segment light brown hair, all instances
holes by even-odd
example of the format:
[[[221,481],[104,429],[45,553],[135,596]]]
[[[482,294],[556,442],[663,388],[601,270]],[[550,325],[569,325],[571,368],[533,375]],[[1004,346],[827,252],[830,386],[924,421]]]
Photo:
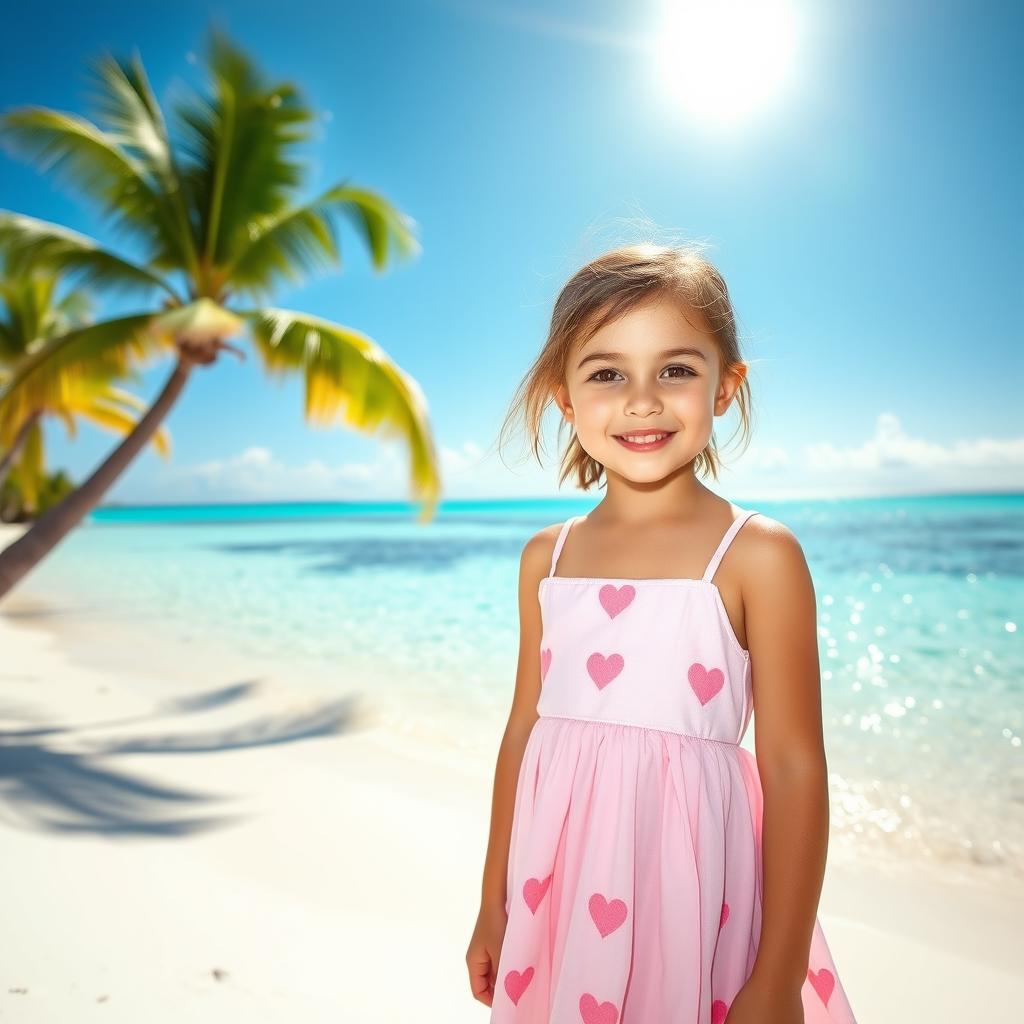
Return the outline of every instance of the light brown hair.
[[[734,364],[742,363],[734,312],[726,283],[717,269],[701,254],[697,244],[665,245],[642,243],[615,247],[583,266],[564,285],[554,305],[547,340],[518,387],[499,434],[499,447],[510,426],[522,415],[534,455],[540,463],[541,423],[544,412],[553,401],[557,388],[565,383],[565,370],[570,355],[584,345],[600,328],[635,308],[666,296],[678,300],[689,323],[713,337],[719,353],[719,372],[724,376]],[[605,469],[583,449],[574,433],[562,456],[559,484],[574,473],[579,487],[584,490],[601,481]],[[733,398],[740,415],[742,440],[750,443],[751,392],[745,375]],[[721,459],[713,431],[709,442],[696,458],[695,472],[717,478]],[[690,316],[695,314],[700,322],[694,324]]]

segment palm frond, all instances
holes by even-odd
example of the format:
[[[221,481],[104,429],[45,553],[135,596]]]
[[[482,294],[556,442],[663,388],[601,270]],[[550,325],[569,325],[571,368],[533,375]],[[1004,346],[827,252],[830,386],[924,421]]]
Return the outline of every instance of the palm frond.
[[[50,414],[61,420],[64,424],[68,438],[74,439],[77,435],[77,423],[73,414],[66,407],[60,406],[51,410]]]
[[[226,285],[235,291],[257,295],[269,291],[277,279],[300,280],[302,275],[338,263],[339,255],[335,220],[338,214],[349,214],[369,248],[375,269],[383,269],[392,253],[397,257],[417,256],[421,249],[415,235],[416,221],[398,210],[379,193],[342,183],[331,188],[307,204],[289,209],[251,226],[250,235],[242,250],[223,271]]]
[[[181,300],[171,286],[159,276],[146,268],[111,253],[91,238],[57,224],[5,210],[0,210],[0,244],[7,252],[11,273],[18,274],[44,266],[59,274],[77,274],[79,284],[99,285],[111,289],[162,289],[176,304]]]
[[[62,298],[54,304],[52,312],[51,329],[46,332],[50,336],[65,333],[73,328],[84,325],[94,320],[94,300],[91,294],[83,289],[78,288],[67,291]]]
[[[45,456],[42,423],[37,418],[30,427],[22,451],[12,466],[8,478],[21,496],[24,507],[30,511],[34,511],[38,504],[40,487],[45,473]]]
[[[13,154],[27,158],[44,171],[51,171],[100,205],[103,212],[118,229],[142,241],[145,262],[165,267],[185,265],[185,257],[179,250],[173,217],[168,209],[166,197],[148,175],[146,165],[125,150],[117,138],[81,116],[40,107],[24,107],[0,115],[0,143]]]
[[[286,207],[303,176],[304,164],[289,154],[291,147],[309,137],[305,125],[314,119],[294,84],[269,85],[252,63],[219,32],[212,32],[208,60],[213,81],[211,97],[196,95],[174,108],[185,155],[182,174],[191,205],[199,215],[202,257],[210,267],[223,265],[248,236],[250,223],[262,217],[272,216]]]
[[[134,53],[129,61],[122,61],[106,53],[91,64],[100,88],[95,99],[98,117],[121,143],[147,170],[147,177],[156,184],[167,213],[167,226],[177,240],[174,252],[157,255],[157,265],[169,270],[183,266],[194,279],[199,274],[194,223],[187,206],[185,193],[162,111],[154,95],[139,54]]]
[[[238,313],[249,322],[257,350],[269,374],[280,376],[300,371],[305,381],[305,416],[315,426],[326,426],[338,420],[363,432],[377,432],[403,440],[409,447],[411,487],[428,503],[420,518],[430,517],[439,497],[441,487],[425,397],[417,382],[392,361],[378,344],[359,331],[302,313],[283,309],[266,309]]]
[[[52,280],[48,282],[40,276],[8,276],[0,280],[0,300],[5,328],[5,337],[0,354],[0,361],[7,364],[23,357],[33,340],[43,335],[45,328],[45,321],[50,308],[49,300],[54,286]]]
[[[11,324],[0,317],[0,365],[21,355],[22,349],[18,344]],[[3,376],[0,369],[0,384],[2,384]]]
[[[402,258],[414,257],[420,253],[421,247],[415,236],[416,224],[414,219],[398,210],[380,194],[367,188],[344,185],[340,185],[328,192],[323,201],[338,208],[352,219],[369,247],[375,269],[384,270],[393,247],[395,256]]]
[[[6,376],[0,391],[0,423],[22,423],[34,412],[67,404],[65,398],[70,395],[76,378],[87,377],[109,380],[127,375],[146,359],[173,349],[174,340],[167,332],[156,328],[157,313],[145,313],[109,320],[77,329],[42,343],[14,365]]]

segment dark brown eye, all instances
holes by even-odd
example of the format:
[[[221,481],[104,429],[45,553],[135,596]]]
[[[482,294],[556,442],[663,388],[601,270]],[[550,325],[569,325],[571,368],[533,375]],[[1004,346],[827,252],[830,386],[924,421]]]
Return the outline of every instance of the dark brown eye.
[[[613,374],[618,376],[618,372],[611,368],[603,368],[590,375],[587,379],[588,381],[605,382],[612,382],[611,378],[601,376],[604,374]],[[674,364],[666,368],[666,371],[673,370],[679,370],[683,373],[675,375],[677,379],[689,376],[695,377],[699,375],[688,367],[681,364]]]

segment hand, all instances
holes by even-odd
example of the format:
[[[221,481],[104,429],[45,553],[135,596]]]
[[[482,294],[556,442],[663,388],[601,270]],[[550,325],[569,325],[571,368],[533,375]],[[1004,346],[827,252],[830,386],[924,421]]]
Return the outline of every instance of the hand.
[[[493,1003],[497,969],[507,923],[507,916],[503,906],[482,905],[466,955],[471,987],[474,998],[489,1006]]]
[[[764,982],[752,975],[738,993],[730,1005],[724,1024],[805,1024],[800,985],[786,985]]]

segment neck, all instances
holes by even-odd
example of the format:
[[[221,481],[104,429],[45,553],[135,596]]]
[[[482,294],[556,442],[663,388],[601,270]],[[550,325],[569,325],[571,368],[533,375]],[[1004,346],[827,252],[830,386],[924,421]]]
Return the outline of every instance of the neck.
[[[606,496],[588,517],[588,521],[637,528],[663,523],[680,523],[701,518],[721,499],[695,478],[692,461],[669,476],[653,482],[636,482],[613,472],[606,471]]]

